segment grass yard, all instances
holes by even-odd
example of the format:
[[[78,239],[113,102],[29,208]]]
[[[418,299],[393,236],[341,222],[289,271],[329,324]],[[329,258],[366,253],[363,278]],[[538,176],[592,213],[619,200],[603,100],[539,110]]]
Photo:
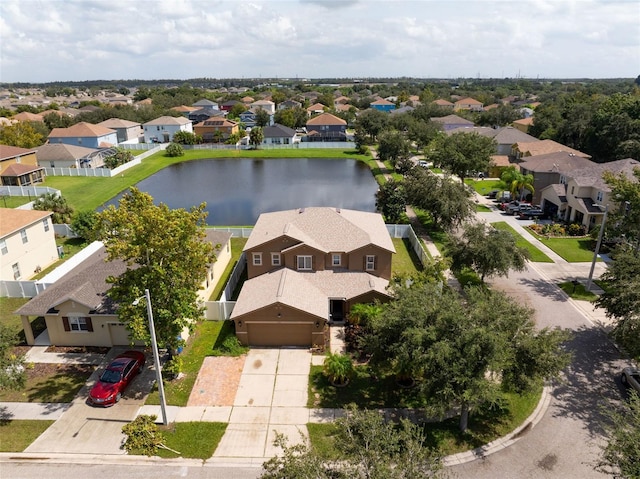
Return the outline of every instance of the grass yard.
[[[47,420],[0,420],[0,452],[22,452],[38,437],[50,426],[56,421]]]
[[[73,400],[95,370],[94,366],[86,365],[69,365],[63,364],[27,363],[25,368],[27,380],[23,390],[0,390],[0,402],[20,402],[67,403]]]
[[[90,243],[82,238],[78,238],[56,237],[56,244],[63,247],[64,257],[60,259],[36,275],[32,276],[31,279],[34,280],[41,279],[49,273],[72,257],[83,249]]]
[[[187,342],[181,357],[183,362],[182,371],[184,375],[182,378],[164,382],[165,399],[168,405],[186,406],[192,389],[203,361],[205,357],[218,355],[237,356],[245,353],[247,348],[240,346],[236,341],[232,321],[201,321]],[[149,404],[159,404],[159,395],[155,387],[145,402]]]
[[[491,212],[492,210],[492,209],[485,205],[481,204],[476,204],[475,208],[476,212]]]
[[[589,291],[587,291],[584,285],[580,283],[576,285],[569,281],[570,282],[559,283],[558,286],[571,298],[577,300],[591,301],[595,301],[598,297],[597,295]]]
[[[17,333],[19,345],[26,345],[26,340],[20,316],[12,314],[13,312],[28,302],[31,298],[16,298],[0,297],[0,323],[8,327]],[[43,317],[38,317],[31,320],[31,326],[36,337],[47,328]]]
[[[483,196],[487,194],[491,191],[500,189],[500,180],[474,180],[470,178],[465,179],[465,184],[469,185],[478,193]]]
[[[171,451],[164,449],[159,449],[158,456],[165,458],[175,458],[179,457],[200,459],[205,460],[211,458],[221,439],[227,427],[227,423],[205,422],[182,422],[180,423],[174,423],[168,426],[159,428],[165,438],[164,442],[166,446],[181,453],[178,455]]]
[[[548,263],[553,262],[549,257],[524,238],[519,234],[510,226],[505,222],[496,222],[490,224],[497,229],[503,231],[508,231],[513,234],[516,239],[517,246],[527,249],[530,255],[530,261],[535,262],[539,262]]]
[[[2,201],[0,201],[0,207],[7,208],[16,208],[20,206],[24,205],[36,199],[36,197],[26,196],[8,196],[2,195],[0,198],[2,198]]]
[[[392,256],[392,273],[396,275],[405,275],[414,276],[417,272],[422,270],[423,268],[408,239],[398,238],[393,238],[392,240],[397,253]]]
[[[120,175],[108,178],[51,176],[46,178],[46,186],[61,190],[69,205],[77,211],[94,210],[124,190],[162,169],[172,164],[193,160],[219,158],[261,158],[265,159],[274,158],[322,158],[335,159],[348,158],[368,162],[370,157],[358,154],[353,150],[323,149],[306,149],[302,150],[282,149],[270,150],[186,150],[184,157],[168,157],[162,152],[157,153],[144,160],[138,165],[127,170]]]
[[[480,412],[472,411],[469,418],[469,428],[465,434],[458,432],[458,417],[440,422],[425,424],[424,429],[426,437],[426,445],[440,450],[442,455],[448,455],[470,450],[484,445],[515,430],[533,411],[540,400],[542,388],[540,387],[534,391],[520,395],[512,393],[503,393],[498,407]],[[317,452],[325,459],[337,459],[337,451],[334,444],[334,437],[337,430],[335,424],[307,424],[311,443]]]
[[[230,242],[231,244],[231,258],[228,265],[211,295],[209,299],[211,301],[218,301],[234,268],[240,258],[243,248],[249,238],[231,238]]]
[[[417,216],[418,219],[441,254],[445,251],[448,241],[448,236],[446,232],[441,229],[434,226],[429,213],[416,207],[412,207]]]
[[[527,232],[532,235],[568,262],[592,262],[594,253],[591,247],[593,240],[589,237],[568,237],[556,238],[552,237],[548,238],[537,234],[526,227]]]

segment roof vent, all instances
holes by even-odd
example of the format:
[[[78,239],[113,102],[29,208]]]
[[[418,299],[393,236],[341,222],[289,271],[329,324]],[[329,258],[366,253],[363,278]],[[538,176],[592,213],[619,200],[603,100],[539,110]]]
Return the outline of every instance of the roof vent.
[[[336,211],[339,215],[341,213],[341,209],[340,208],[336,208]]]
[[[306,208],[300,208],[299,212],[300,214],[304,213],[305,209]]]

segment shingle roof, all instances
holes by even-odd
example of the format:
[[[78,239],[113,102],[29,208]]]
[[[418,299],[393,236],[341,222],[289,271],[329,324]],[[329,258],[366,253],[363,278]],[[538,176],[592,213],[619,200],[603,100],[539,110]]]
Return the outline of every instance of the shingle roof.
[[[625,174],[629,179],[633,181],[635,177],[633,174],[634,169],[640,168],[640,162],[630,158],[606,163],[598,164],[594,163],[586,167],[574,170],[567,175],[580,186],[591,186],[604,191],[612,191],[602,177],[605,171],[610,172],[616,175]]]
[[[396,104],[392,102],[385,99],[379,99],[369,104],[372,105],[381,105],[383,106],[394,105]]]
[[[28,112],[22,112],[13,116],[12,118],[19,121],[24,121],[43,122],[44,120],[42,115],[40,114],[36,114]]]
[[[183,113],[187,113],[195,111],[200,109],[200,107],[191,107],[183,105],[179,106],[178,106],[170,108],[172,110],[177,111]]]
[[[432,103],[437,105],[440,106],[453,106],[453,103],[443,99],[439,99],[432,101]]]
[[[192,122],[190,120],[184,117],[163,116],[156,119],[150,121],[144,124],[144,126],[151,126],[172,125],[184,125]]]
[[[255,225],[252,233],[245,246],[244,251],[279,237],[288,236],[325,252],[349,252],[369,244],[373,244],[392,252],[396,251],[380,214],[353,210],[322,207],[311,207],[301,209],[281,211],[261,214]]]
[[[349,299],[355,298],[371,291],[375,291],[382,295],[388,296],[386,290],[388,280],[371,275],[365,272],[324,270],[311,273],[305,273],[285,268],[280,269],[258,276],[245,282],[239,296],[231,317],[234,319],[245,314],[261,309],[275,303],[280,303],[317,316],[321,318],[327,318],[329,314],[329,304],[328,297],[339,297]]]
[[[282,137],[292,138],[296,134],[295,130],[283,125],[277,123],[271,126],[267,126],[263,128],[263,134],[264,138],[284,138]]]
[[[530,142],[525,142],[519,141],[515,143],[519,151],[523,153],[528,153],[532,156],[544,155],[545,154],[563,151],[573,153],[577,156],[585,158],[591,158],[591,156],[587,154],[574,149],[549,139]]]
[[[0,145],[0,160],[4,160],[13,158],[19,156],[23,156],[27,154],[32,153],[36,151],[35,149],[28,149],[19,147],[4,145]]]
[[[308,120],[306,125],[346,125],[347,123],[346,121],[333,115],[329,113],[323,113]]]
[[[54,128],[48,136],[49,139],[54,138],[85,137],[100,137],[116,133],[115,130],[101,126],[85,122],[82,122],[67,128]]]
[[[557,152],[541,155],[526,157],[526,161],[520,163],[520,168],[535,172],[556,172],[564,174],[568,174],[577,169],[586,167],[596,164],[590,160],[566,151]]]
[[[35,171],[42,170],[45,168],[37,165],[31,165],[14,163],[2,171],[1,174],[2,177],[15,177],[27,174]]]
[[[51,215],[51,211],[28,210],[5,208],[0,208],[0,237],[3,238],[17,231],[41,220]]]
[[[431,120],[432,121],[444,124],[463,124],[472,126],[475,124],[471,121],[454,114],[450,114],[452,115],[448,115],[441,117],[432,117]]]
[[[458,101],[455,102],[455,104],[466,104],[481,105],[483,104],[479,101],[469,97],[458,100]]]
[[[112,129],[121,128],[125,128],[138,127],[142,124],[135,122],[131,121],[117,118],[112,118],[99,123],[97,125]]]
[[[204,107],[217,106],[217,103],[207,99],[202,99],[193,104],[193,106],[198,107]]]
[[[39,147],[36,153],[36,156],[39,162],[61,160],[74,160],[89,156],[91,154],[100,150],[61,143],[50,143]]]

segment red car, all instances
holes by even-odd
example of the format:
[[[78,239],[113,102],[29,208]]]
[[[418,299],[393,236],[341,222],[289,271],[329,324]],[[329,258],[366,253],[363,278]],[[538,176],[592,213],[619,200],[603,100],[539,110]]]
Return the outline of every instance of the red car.
[[[102,374],[92,389],[89,396],[89,400],[93,405],[104,406],[111,406],[120,400],[125,389],[132,381],[134,377],[142,371],[145,363],[145,357],[144,353],[137,351],[131,350],[123,353],[114,358]]]

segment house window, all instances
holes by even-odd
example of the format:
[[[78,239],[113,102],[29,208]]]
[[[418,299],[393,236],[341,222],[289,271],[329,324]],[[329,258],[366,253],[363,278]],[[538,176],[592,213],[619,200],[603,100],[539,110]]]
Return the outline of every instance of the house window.
[[[21,275],[19,265],[20,264],[16,263],[12,265],[12,268],[14,276],[14,280],[16,280],[20,279]]]
[[[375,255],[366,255],[365,268],[366,271],[370,271],[375,270],[375,259],[376,259]]]
[[[574,188],[576,188],[572,186],[571,191],[571,195],[575,194],[574,193]]]
[[[18,157],[15,158],[16,163],[21,163],[21,159],[19,155]]]
[[[339,254],[333,254],[332,257],[332,265],[335,266],[340,266],[341,264],[341,255]]]
[[[80,138],[78,138],[78,144],[82,144],[82,139]]]
[[[4,255],[8,253],[8,251],[7,245],[5,239],[1,239],[0,242],[0,250],[3,256]]]
[[[566,184],[567,182],[566,177],[563,175],[561,175],[560,178],[560,184]]]
[[[253,265],[256,266],[261,266],[262,264],[262,253],[253,253],[252,257],[253,259]]]
[[[20,232],[21,237],[23,245],[24,244],[28,242],[28,238],[27,234],[26,229],[22,229]]]
[[[602,202],[603,200],[603,193],[602,191],[598,191],[596,198],[597,203],[598,202]]]
[[[280,253],[271,253],[271,260],[272,266],[280,266],[281,264],[281,257]]]
[[[48,232],[50,228],[48,218],[46,218],[42,220],[43,225],[45,233],[46,232]]]
[[[69,316],[69,326],[71,331],[75,331],[79,332],[83,331],[87,331],[89,330],[86,317],[77,316]]]
[[[297,269],[300,270],[311,270],[312,268],[312,256],[308,255],[303,255],[305,256],[298,256],[297,259]]]

